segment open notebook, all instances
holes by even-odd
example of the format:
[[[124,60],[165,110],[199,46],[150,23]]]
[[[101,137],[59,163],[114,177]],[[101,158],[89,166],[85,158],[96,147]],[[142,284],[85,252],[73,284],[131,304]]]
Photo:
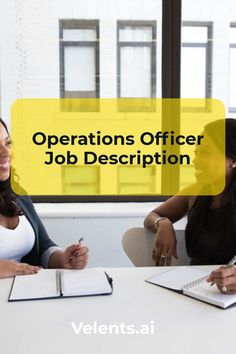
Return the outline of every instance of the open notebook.
[[[192,267],[180,266],[179,267],[170,269],[162,273],[145,280],[148,281],[147,282],[170,289],[188,296],[222,308],[226,308],[231,305],[236,303],[236,294],[232,295],[225,294],[221,294],[216,285],[210,286],[210,283],[206,282],[207,277],[208,279],[209,273]]]
[[[112,279],[106,274],[102,268],[88,268],[81,270],[57,269],[41,269],[38,273],[30,275],[22,275],[14,277],[12,286],[8,301],[16,301],[31,300],[57,298],[72,297],[83,296],[112,294]]]

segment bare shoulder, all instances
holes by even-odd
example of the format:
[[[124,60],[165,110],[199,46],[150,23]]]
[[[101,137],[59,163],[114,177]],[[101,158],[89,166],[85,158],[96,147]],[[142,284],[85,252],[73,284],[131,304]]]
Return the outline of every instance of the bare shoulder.
[[[182,190],[177,194],[168,199],[164,202],[159,205],[149,213],[145,220],[147,226],[150,219],[153,223],[154,217],[160,216],[164,216],[170,219],[173,223],[179,220],[188,214],[188,213],[196,199],[199,191],[200,190],[199,186],[191,185]]]
[[[191,209],[193,205],[196,200],[197,196],[199,195],[202,188],[202,186],[196,183],[194,183],[184,188],[179,192],[178,192],[177,196],[183,197],[185,201],[188,205],[188,210],[190,210]]]

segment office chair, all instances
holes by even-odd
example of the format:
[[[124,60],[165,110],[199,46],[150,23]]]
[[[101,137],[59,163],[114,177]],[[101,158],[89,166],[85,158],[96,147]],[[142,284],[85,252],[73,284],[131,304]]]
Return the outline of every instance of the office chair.
[[[152,259],[152,250],[154,239],[155,234],[145,228],[138,227],[132,228],[126,231],[122,239],[122,245],[125,252],[131,261],[136,267],[149,266],[154,266],[154,263]],[[190,261],[189,257],[187,255],[185,247],[184,235],[183,231],[176,230],[177,244],[177,249],[178,259],[172,258],[172,262],[171,265],[189,265]]]

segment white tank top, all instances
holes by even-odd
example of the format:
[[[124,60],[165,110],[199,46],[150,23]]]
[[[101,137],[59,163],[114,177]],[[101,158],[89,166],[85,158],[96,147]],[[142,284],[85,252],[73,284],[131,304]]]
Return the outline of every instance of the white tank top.
[[[25,216],[19,216],[19,220],[18,224],[15,229],[9,229],[4,227],[0,225],[0,259],[9,259],[19,261],[32,250],[35,240],[35,236],[34,231],[31,225]]]

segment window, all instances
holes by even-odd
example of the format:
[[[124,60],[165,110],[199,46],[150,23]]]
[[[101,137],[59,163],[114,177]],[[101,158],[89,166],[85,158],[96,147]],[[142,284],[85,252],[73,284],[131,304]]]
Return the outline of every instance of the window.
[[[6,39],[1,44],[1,88],[3,116],[9,118],[11,102],[20,97],[35,98],[50,98],[54,97],[69,98],[147,98],[164,97],[178,97],[179,79],[179,44],[178,39],[179,33],[181,0],[147,0],[144,5],[142,0],[131,2],[120,2],[101,0],[98,7],[96,0],[87,2],[75,1],[71,3],[65,0],[61,0],[59,6],[53,1],[47,0],[39,6],[19,0],[14,8],[11,3],[7,2],[0,17],[2,37]],[[75,200],[156,200],[155,191],[162,193],[161,180],[167,178],[158,165],[142,171],[136,166],[118,168],[112,176],[108,173],[102,173],[97,166],[89,169],[90,176],[88,180],[88,169],[81,167],[76,168],[76,174],[78,178],[74,179],[74,168],[65,165],[60,171],[65,190],[75,196]],[[103,192],[102,187],[106,182],[116,194],[117,190],[121,197],[105,196],[92,197],[99,191]],[[128,185],[133,187],[134,196],[126,195]],[[44,200],[71,200],[66,197],[61,198],[53,197]],[[67,107],[66,111],[77,111],[80,107]],[[81,199],[75,195],[81,190],[84,194]],[[91,111],[90,107],[82,107],[85,111]]]
[[[156,98],[156,21],[117,21],[117,96],[120,98]],[[138,166],[119,166],[117,170],[117,192],[119,195],[134,194],[145,194],[150,195],[159,192],[160,181],[158,177],[160,174],[160,169],[153,167],[143,169]],[[140,111],[153,112],[155,109],[155,102],[147,102],[140,104],[136,100],[132,100],[128,105],[122,100],[119,104],[118,110],[123,111]]]
[[[99,28],[98,21],[74,20],[61,20],[60,23],[60,94],[61,98],[94,98],[99,97]]]
[[[182,28],[182,40],[181,63],[181,98],[211,98],[211,66],[212,48],[211,44],[212,34],[212,26],[210,23],[184,22]]]
[[[226,117],[236,118],[236,93],[235,89],[236,75],[236,68],[235,64],[236,54],[236,21],[235,17],[236,9],[236,4],[235,0],[227,0],[224,2],[219,1],[191,0],[182,0],[182,18],[183,22],[182,31],[183,44],[185,41],[184,31],[190,30],[185,25],[196,27],[196,26],[203,27],[208,26],[208,39],[207,44],[208,50],[206,71],[206,82],[205,91],[206,97],[210,95],[212,98],[221,100],[224,104],[226,109]],[[181,91],[182,97],[188,97],[197,90],[193,88],[191,72],[189,74],[189,80],[187,76],[187,66],[190,72],[191,67],[184,56],[183,51],[187,49],[182,47],[182,62],[181,68],[182,70],[181,85],[183,85]],[[203,93],[203,79],[201,79],[201,87],[199,79],[199,90],[197,93]],[[203,38],[201,34],[201,42],[206,44],[206,33]],[[204,71],[202,68],[201,77],[203,78]],[[204,68],[202,67],[198,61],[199,67]],[[202,53],[202,62],[203,60],[203,51]],[[191,38],[187,41],[191,42]],[[195,61],[198,60],[196,56]],[[187,89],[189,89],[189,96]]]
[[[74,166],[67,167],[69,166],[63,167],[62,165],[62,190],[65,195],[74,195],[78,194],[83,195],[92,195],[100,193],[100,170],[99,166],[86,166],[72,167]]]
[[[156,27],[155,22],[144,21],[142,22],[134,22],[118,21],[118,37],[117,80],[117,96],[124,98],[152,98],[156,97]]]
[[[229,52],[230,50],[229,57],[229,104],[228,102],[229,108],[229,112],[236,112],[236,24],[231,24],[230,29],[230,39]]]
[[[156,194],[161,192],[160,187],[160,178],[157,177],[162,175],[157,173],[157,168],[154,166],[150,166],[145,169],[141,167],[137,166],[130,166],[126,167],[122,166],[118,166],[117,177],[118,181],[117,182],[117,193],[120,195],[126,195],[131,193],[136,194],[142,194],[151,195]]]

